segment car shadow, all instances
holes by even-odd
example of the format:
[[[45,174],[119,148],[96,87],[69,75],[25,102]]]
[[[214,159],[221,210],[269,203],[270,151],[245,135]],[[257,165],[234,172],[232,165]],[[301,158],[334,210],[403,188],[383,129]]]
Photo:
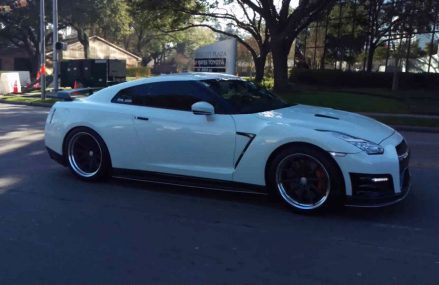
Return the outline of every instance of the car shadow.
[[[230,201],[250,205],[256,205],[262,207],[284,211],[293,215],[306,217],[311,220],[318,219],[343,219],[363,221],[375,221],[388,222],[397,219],[401,219],[402,216],[413,214],[413,210],[417,208],[415,203],[407,200],[413,199],[411,192],[406,199],[396,204],[384,207],[374,208],[337,207],[333,207],[325,211],[313,214],[298,214],[285,205],[278,199],[265,193],[257,194],[215,190],[161,184],[150,182],[128,180],[117,178],[112,178],[109,183],[122,187],[144,191],[159,193],[165,193],[187,197],[193,197],[212,200]]]

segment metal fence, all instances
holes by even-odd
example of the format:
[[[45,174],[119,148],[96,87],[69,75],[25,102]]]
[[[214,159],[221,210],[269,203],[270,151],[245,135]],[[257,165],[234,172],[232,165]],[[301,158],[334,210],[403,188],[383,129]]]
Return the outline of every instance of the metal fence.
[[[295,66],[304,68],[317,69],[329,69],[359,71],[392,71],[396,68],[406,72],[439,72],[439,56],[438,52],[439,32],[439,1],[425,1],[390,0],[386,1],[368,0],[340,0],[333,9],[317,21],[311,24],[296,40],[296,51]]]

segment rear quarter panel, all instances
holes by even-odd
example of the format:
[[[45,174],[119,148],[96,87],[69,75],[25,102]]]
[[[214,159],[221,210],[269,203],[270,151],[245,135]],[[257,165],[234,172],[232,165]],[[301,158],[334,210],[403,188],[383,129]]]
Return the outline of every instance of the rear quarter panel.
[[[87,101],[83,101],[63,102],[55,104],[50,112],[46,122],[45,135],[45,145],[60,154],[63,154],[63,143],[65,138],[72,129],[79,127],[86,127],[91,129],[98,133],[104,141],[109,151],[113,167],[126,168],[135,168],[136,161],[139,161],[138,152],[140,145],[133,127],[133,118],[128,109],[124,105],[118,104]],[[56,113],[51,117],[52,112]]]

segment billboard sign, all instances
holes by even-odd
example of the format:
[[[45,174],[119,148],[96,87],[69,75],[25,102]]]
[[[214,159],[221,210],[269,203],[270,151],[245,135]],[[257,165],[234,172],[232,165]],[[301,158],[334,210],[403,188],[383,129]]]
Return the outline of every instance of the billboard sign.
[[[229,39],[205,46],[200,48],[195,51],[194,66],[194,71],[199,72],[217,72],[222,73],[235,74],[236,72],[237,43],[236,39]]]

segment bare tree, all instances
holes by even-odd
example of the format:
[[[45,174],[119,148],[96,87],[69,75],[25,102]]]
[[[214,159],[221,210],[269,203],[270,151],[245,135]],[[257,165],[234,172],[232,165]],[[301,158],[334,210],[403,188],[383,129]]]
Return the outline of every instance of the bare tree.
[[[277,6],[273,0],[230,0],[224,1],[224,5],[235,5],[244,11],[245,19],[240,19],[233,13],[218,13],[214,12],[218,4],[208,0],[197,0],[195,6],[201,6],[205,7],[204,12],[191,13],[195,15],[210,17],[231,21],[235,23],[237,28],[247,32],[260,44],[259,53],[252,52],[252,48],[248,45],[244,39],[235,34],[230,35],[245,45],[254,56],[255,59],[265,63],[264,55],[271,51],[273,60],[274,88],[278,91],[283,91],[287,89],[288,85],[288,56],[295,38],[312,22],[318,18],[335,4],[336,0],[300,0],[297,7],[292,7],[291,0],[275,1],[280,2]],[[164,2],[172,3],[173,7],[178,7],[179,2],[187,3],[187,1],[175,1],[166,1]],[[224,31],[213,27],[214,31],[225,33]],[[212,25],[203,23],[197,25],[210,26]],[[191,12],[187,8],[184,12]]]
[[[363,0],[361,1],[367,8],[368,12],[366,24],[366,28],[368,39],[367,46],[366,69],[368,72],[372,71],[373,61],[374,55],[377,48],[386,42],[389,42],[402,38],[410,39],[415,32],[420,32],[427,29],[431,25],[434,18],[433,7],[437,6],[439,1],[435,0],[429,0],[425,1],[415,0],[398,1],[394,0]]]
[[[164,5],[161,8],[171,9],[192,16],[192,17],[186,24],[175,29],[167,31],[172,32],[184,30],[196,27],[206,27],[217,33],[223,34],[228,37],[234,38],[246,48],[250,53],[253,59],[256,73],[254,79],[258,82],[263,80],[266,61],[268,55],[270,51],[270,37],[263,18],[257,13],[246,5],[241,1],[224,1],[223,8],[216,5],[211,5],[210,1],[197,1],[197,5],[188,5],[183,1],[163,1],[167,2],[168,6]],[[222,28],[218,21],[225,23],[232,29],[226,29]]]
[[[317,19],[335,4],[336,0],[301,0],[296,8],[291,8],[291,0],[282,0],[280,5],[275,5],[274,0],[261,0],[257,1],[249,0],[236,0],[249,8],[262,17],[265,21],[268,32],[270,36],[270,47],[272,54],[273,61],[274,87],[276,91],[283,91],[287,89],[288,85],[288,56],[290,52],[292,44],[301,31],[303,31],[309,24]]]

